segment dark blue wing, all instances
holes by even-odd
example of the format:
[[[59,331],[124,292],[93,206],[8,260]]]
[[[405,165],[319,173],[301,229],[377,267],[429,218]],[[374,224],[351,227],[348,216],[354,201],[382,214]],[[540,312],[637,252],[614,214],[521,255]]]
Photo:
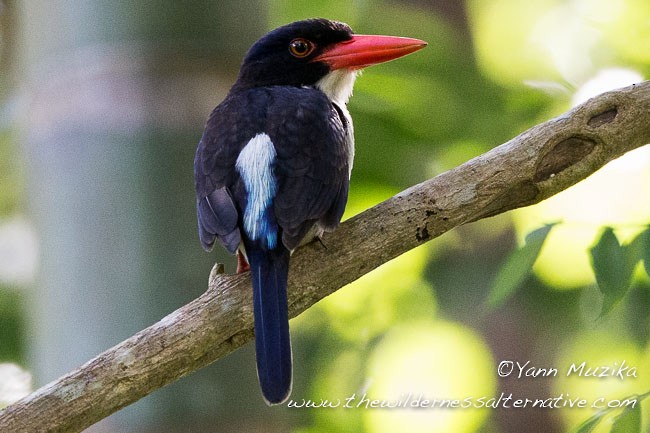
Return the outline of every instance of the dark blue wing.
[[[346,141],[346,128],[336,109],[323,93],[317,90],[308,88],[282,88],[276,91],[268,112],[267,131],[276,149],[277,163],[275,170],[278,183],[277,195],[274,201],[274,210],[276,219],[283,232],[283,243],[290,250],[296,248],[314,224],[318,223],[324,229],[334,229],[341,219],[347,198],[349,182],[349,154],[350,150]]]
[[[274,171],[277,182],[277,193],[273,200],[273,210],[282,234],[282,240],[287,249],[294,250],[316,222],[324,229],[334,229],[341,219],[347,199],[349,182],[349,149],[346,140],[346,126],[336,109],[323,93],[315,89],[278,86],[252,89],[229,95],[213,112],[209,118],[195,158],[195,178],[197,193],[197,211],[200,237],[204,248],[210,249],[217,238],[231,253],[236,250],[241,240],[242,216],[247,205],[245,187],[235,167],[238,155],[246,144],[258,133],[265,133],[270,137],[277,154]]]
[[[260,130],[264,124],[266,102],[264,93],[257,93],[253,99],[244,94],[229,95],[221,104],[215,108],[208,119],[204,132],[197,149],[194,164],[197,199],[197,214],[200,240],[204,249],[210,250],[217,238],[233,254],[241,243],[241,233],[239,227],[242,209],[237,196],[243,194],[243,186],[234,165],[241,150],[254,134],[255,130]]]

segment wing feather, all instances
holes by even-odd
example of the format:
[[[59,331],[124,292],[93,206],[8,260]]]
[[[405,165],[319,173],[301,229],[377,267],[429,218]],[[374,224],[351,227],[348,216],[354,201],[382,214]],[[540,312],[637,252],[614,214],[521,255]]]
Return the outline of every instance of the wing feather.
[[[237,158],[242,149],[256,134],[263,133],[269,135],[277,153],[273,172],[277,182],[277,192],[273,202],[273,211],[282,235],[283,244],[290,250],[295,249],[316,224],[325,231],[335,228],[341,219],[348,195],[351,150],[348,142],[347,123],[336,108],[321,91],[315,89],[278,86],[252,89],[229,95],[213,112],[209,118],[195,158],[195,179],[197,194],[197,212],[200,239],[205,249],[210,249],[217,238],[229,251],[234,252],[241,242],[242,216],[247,205],[245,187],[235,167]]]

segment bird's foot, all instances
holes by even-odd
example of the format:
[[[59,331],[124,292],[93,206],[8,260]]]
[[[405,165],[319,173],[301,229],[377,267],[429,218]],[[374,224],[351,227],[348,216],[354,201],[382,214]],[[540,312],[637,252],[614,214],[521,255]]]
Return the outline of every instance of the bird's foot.
[[[236,273],[238,274],[250,271],[250,266],[248,262],[242,252],[238,250],[237,253],[237,268]]]

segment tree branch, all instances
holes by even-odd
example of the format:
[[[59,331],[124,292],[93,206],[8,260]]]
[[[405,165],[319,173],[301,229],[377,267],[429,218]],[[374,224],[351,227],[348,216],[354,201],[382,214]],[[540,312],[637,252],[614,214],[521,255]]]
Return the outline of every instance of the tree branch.
[[[391,259],[460,225],[541,201],[580,181],[610,161],[633,149],[650,142],[650,81],[598,96],[556,118],[532,128],[506,143],[458,167],[404,191],[388,200],[344,222],[337,231],[324,237],[323,243],[313,242],[298,250],[292,258],[289,287],[289,312],[292,317],[298,315],[319,300]],[[208,290],[200,297],[175,311],[153,325],[94,358],[76,370],[45,386],[0,412],[0,432],[73,432],[80,431],[159,388],[219,359],[251,340],[253,336],[252,299],[248,275],[226,275],[215,268],[210,277]]]

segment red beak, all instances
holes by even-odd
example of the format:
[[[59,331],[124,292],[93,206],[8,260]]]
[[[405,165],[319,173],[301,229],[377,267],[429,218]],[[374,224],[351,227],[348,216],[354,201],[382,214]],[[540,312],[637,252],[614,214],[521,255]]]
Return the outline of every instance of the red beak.
[[[344,68],[355,69],[360,69],[372,65],[393,60],[419,50],[425,47],[427,43],[421,40],[411,38],[387,36],[369,35],[354,35],[351,40],[346,41],[336,44],[313,59],[313,61],[320,61],[329,65],[332,70]]]

